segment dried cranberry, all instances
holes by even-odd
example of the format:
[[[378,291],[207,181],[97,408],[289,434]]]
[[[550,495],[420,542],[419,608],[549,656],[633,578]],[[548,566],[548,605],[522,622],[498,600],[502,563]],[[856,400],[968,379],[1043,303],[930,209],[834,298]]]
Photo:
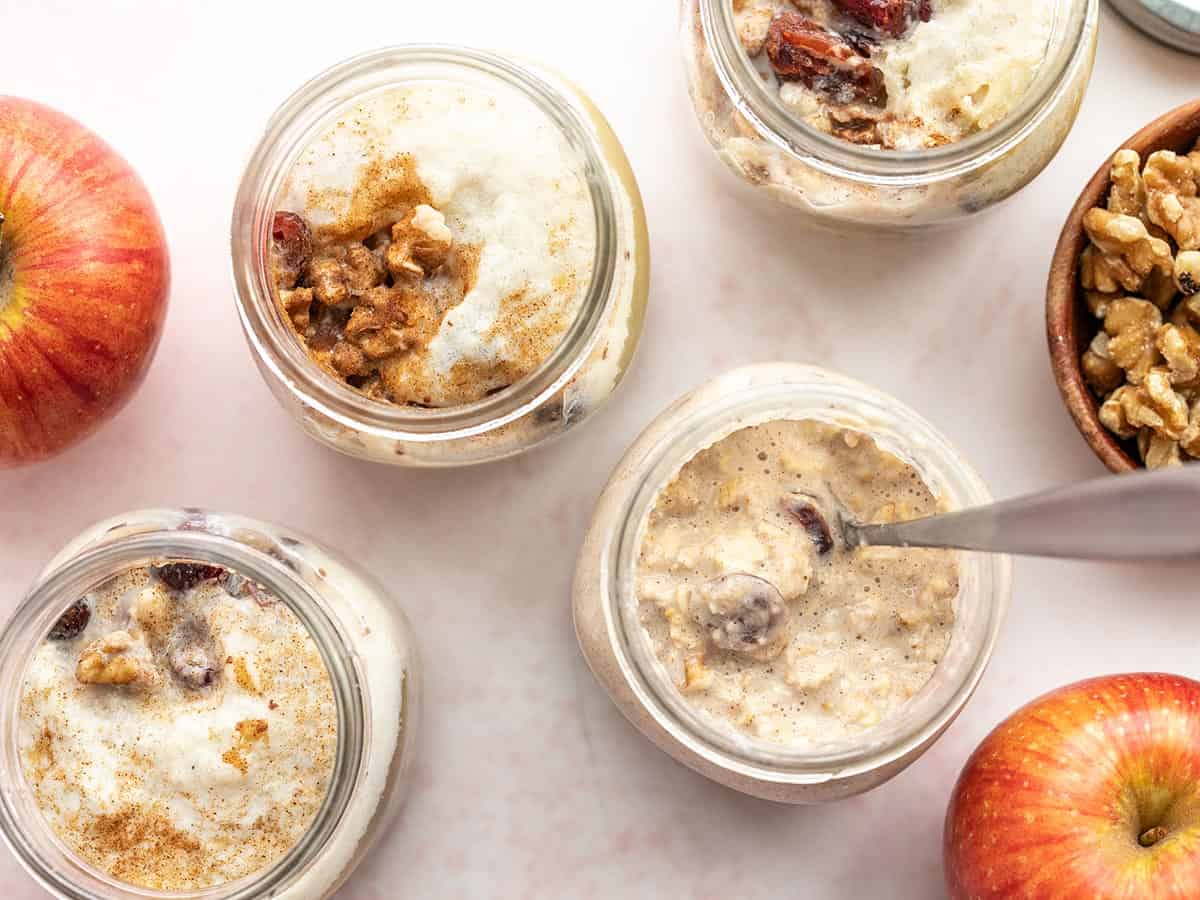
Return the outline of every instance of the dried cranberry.
[[[90,608],[84,599],[80,599],[70,606],[60,617],[49,632],[49,639],[58,641],[74,639],[80,635],[86,628],[90,620]]]
[[[846,13],[858,21],[892,37],[899,37],[907,30],[913,19],[918,18],[928,22],[932,14],[930,0],[835,0],[836,4]]]
[[[225,575],[226,570],[221,567],[199,563],[170,563],[159,567],[156,571],[159,578],[171,588],[182,591],[190,589],[205,581],[216,579]]]
[[[796,500],[787,500],[784,504],[785,511],[797,521],[807,532],[819,555],[824,555],[831,551],[834,545],[833,537],[826,519],[812,503]]]
[[[785,13],[772,21],[764,47],[774,70],[783,80],[797,80],[812,88],[825,94],[835,103],[859,101],[880,105],[886,104],[886,89],[882,72],[860,51],[866,47],[862,40],[857,47],[841,35],[824,27],[813,20],[795,13]]]
[[[272,254],[276,278],[281,288],[290,288],[295,285],[300,275],[312,256],[312,236],[310,227],[302,217],[294,213],[278,210],[274,215],[272,230]]]

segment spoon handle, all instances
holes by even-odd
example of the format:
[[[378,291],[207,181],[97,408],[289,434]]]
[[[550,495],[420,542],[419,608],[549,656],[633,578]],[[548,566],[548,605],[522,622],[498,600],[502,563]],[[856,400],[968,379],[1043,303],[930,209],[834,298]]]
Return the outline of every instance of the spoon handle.
[[[1195,470],[1185,466],[1169,470],[1106,477],[977,508],[895,524],[854,526],[852,538],[860,545],[942,547],[1039,556],[1084,559],[1138,560],[1200,557],[1200,463]]]

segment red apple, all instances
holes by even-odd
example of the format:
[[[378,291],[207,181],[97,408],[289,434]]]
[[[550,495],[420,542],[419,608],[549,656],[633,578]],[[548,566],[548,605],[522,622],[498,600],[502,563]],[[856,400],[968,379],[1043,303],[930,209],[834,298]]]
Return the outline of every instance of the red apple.
[[[948,893],[956,900],[1195,900],[1200,897],[1200,682],[1169,674],[1132,674],[1097,678],[1070,685],[1035,700],[998,726],[971,756],[952,795],[945,826],[944,859]]]
[[[165,315],[169,281],[169,262],[163,229],[147,190],[129,165],[96,135],[61,113],[27,100],[0,96],[0,273],[0,469],[49,457],[84,438],[121,408],[141,382],[154,355]]]

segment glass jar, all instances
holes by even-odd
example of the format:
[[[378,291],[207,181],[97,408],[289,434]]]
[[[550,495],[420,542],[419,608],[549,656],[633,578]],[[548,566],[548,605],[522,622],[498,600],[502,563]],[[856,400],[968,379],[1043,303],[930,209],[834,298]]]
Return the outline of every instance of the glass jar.
[[[1045,168],[1070,132],[1090,78],[1097,40],[1098,0],[1052,0],[1056,13],[1046,56],[1024,96],[1007,116],[991,128],[938,148],[912,151],[886,150],[852,144],[817,130],[797,120],[757,70],[736,34],[732,0],[682,0],[681,30],[689,89],[703,132],[721,160],[749,187],[748,194],[780,201],[827,225],[900,229],[949,221],[980,211],[1020,190]]]
[[[218,564],[261,584],[292,610],[308,630],[321,653],[332,682],[338,721],[337,753],[324,803],[303,839],[274,866],[239,880],[186,894],[199,900],[248,900],[265,896],[299,900],[319,900],[333,895],[399,811],[409,774],[420,695],[418,662],[410,628],[401,610],[369,576],[323,545],[283,529],[244,517],[191,510],[146,510],[115,517],[89,528],[59,553],[36,582],[0,636],[0,728],[4,732],[0,754],[0,833],[26,870],[54,896],[91,900],[118,900],[174,896],[118,882],[80,860],[56,838],[42,816],[25,781],[17,744],[18,700],[32,653],[65,609],[99,583],[120,572],[174,558]]]
[[[632,169],[615,134],[591,101],[561,77],[526,63],[475,50],[441,46],[402,46],[365,54],[333,67],[298,90],[273,116],[244,173],[235,203],[232,225],[232,257],[238,309],[256,363],[275,396],[312,437],[340,451],[374,461],[417,466],[452,466],[504,458],[539,445],[589,418],[614,391],[630,363],[640,335],[648,289],[649,253],[644,211]],[[283,184],[303,150],[340,114],[367,95],[399,84],[432,80],[514,90],[536,106],[579,154],[594,209],[596,246],[593,278],[577,317],[550,358],[526,378],[493,395],[468,405],[432,409],[395,405],[369,399],[324,372],[310,358],[275,304],[268,265],[273,217]]]
[[[648,516],[660,491],[696,453],[745,426],[781,419],[813,419],[870,433],[880,446],[914,467],[949,510],[991,502],[987,488],[954,448],[923,419],[888,395],[830,372],[797,364],[766,364],[737,369],[711,381],[675,403],[655,420],[627,451],[600,498],[579,559],[572,592],[577,639],[592,671],[625,716],[660,749],[708,778],[752,796],[789,803],[816,803],[840,799],[876,787],[908,766],[938,738],[969,700],[991,656],[1010,596],[1010,561],[1002,555],[956,553],[960,584],[950,645],[929,681],[911,700],[880,724],[843,742],[814,749],[796,749],[732,733],[691,705],[670,678],[638,616],[635,580],[638,555]]]

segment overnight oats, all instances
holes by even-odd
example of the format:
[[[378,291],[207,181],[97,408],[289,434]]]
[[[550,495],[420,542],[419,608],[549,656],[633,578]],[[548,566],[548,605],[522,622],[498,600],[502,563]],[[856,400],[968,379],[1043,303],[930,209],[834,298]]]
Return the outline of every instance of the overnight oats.
[[[275,863],[304,835],[323,802],[336,753],[337,723],[331,683],[316,645],[294,615],[265,590],[219,567],[172,561],[156,568],[138,568],[112,577],[69,607],[33,655],[20,700],[19,737],[24,775],[46,820],[61,840],[84,860],[120,881],[158,890],[193,890],[238,879]]]
[[[957,453],[915,413],[864,386],[810,367],[775,364],[738,369],[698,389],[667,411],[633,444],[600,500],[577,570],[574,599],[579,642],[594,672],[628,718],[663,750],[710,778],[750,794],[787,802],[821,802],[868,790],[900,771],[929,746],[965,704],[983,672],[1007,602],[1008,562],[1002,557],[937,550],[845,546],[839,521],[893,522],[989,501],[986,489]]]
[[[454,465],[498,458],[528,449],[582,421],[614,391],[636,346],[646,294],[647,255],[644,219],[633,175],[612,132],[589,102],[556,77],[476,51],[409,47],[364,56],[331,70],[297,93],[276,115],[243,181],[234,220],[235,271],[244,326],[269,385],[312,435],[340,450],[377,461],[414,465]]]
[[[58,556],[5,631],[0,680],[8,698],[3,725],[10,735],[2,762],[6,788],[0,814],[5,839],[39,881],[77,897],[124,898],[140,890],[199,893],[210,898],[275,896],[307,900],[328,897],[338,888],[395,812],[402,790],[415,706],[413,655],[404,618],[374,586],[324,548],[251,520],[196,512],[133,513],[93,528]]]
[[[957,566],[950,551],[846,548],[837,530],[838,514],[873,523],[905,520],[937,512],[937,501],[917,471],[861,432],[811,420],[770,422],[739,430],[694,456],[660,494],[647,523],[639,555],[637,593],[641,618],[659,659],[686,698],[711,717],[760,738],[791,746],[828,742],[870,728],[899,709],[926,684],[949,642],[958,590]]]
[[[683,0],[683,35],[690,90],[705,134],[727,166],[761,192],[828,223],[899,227],[928,224],[975,212],[1016,192],[1047,165],[1072,125],[1092,68],[1097,18],[1096,0],[1006,0],[1001,4],[978,0]]]

